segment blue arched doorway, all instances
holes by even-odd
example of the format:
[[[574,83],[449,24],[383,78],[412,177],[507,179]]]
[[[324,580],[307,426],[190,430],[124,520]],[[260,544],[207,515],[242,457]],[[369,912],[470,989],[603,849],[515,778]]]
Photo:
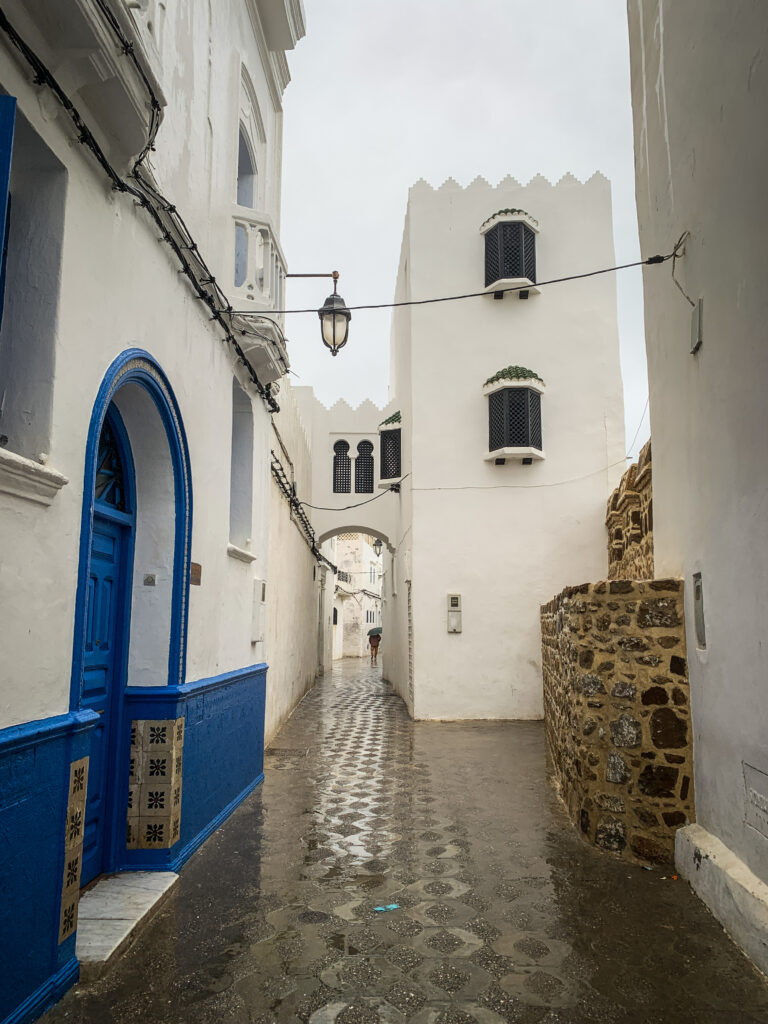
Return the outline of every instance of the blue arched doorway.
[[[124,352],[109,367],[94,404],[87,438],[73,652],[71,708],[98,712],[99,720],[91,731],[81,884],[122,864],[126,845],[126,813],[130,796],[127,740],[131,725],[125,713],[126,691],[132,686],[177,686],[185,681],[185,667],[192,501],[188,450],[179,409],[166,376],[148,353],[135,349]]]

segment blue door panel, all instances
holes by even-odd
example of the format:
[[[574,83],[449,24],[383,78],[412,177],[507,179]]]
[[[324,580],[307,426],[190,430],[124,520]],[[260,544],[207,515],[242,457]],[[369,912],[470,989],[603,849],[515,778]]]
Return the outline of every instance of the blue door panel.
[[[82,695],[81,706],[97,712],[101,720],[92,733],[84,844],[82,885],[106,869],[106,841],[109,833],[110,793],[112,782],[111,754],[119,701],[122,688],[120,650],[122,615],[121,600],[124,590],[125,573],[126,527],[97,514],[94,515],[91,566],[89,582]]]

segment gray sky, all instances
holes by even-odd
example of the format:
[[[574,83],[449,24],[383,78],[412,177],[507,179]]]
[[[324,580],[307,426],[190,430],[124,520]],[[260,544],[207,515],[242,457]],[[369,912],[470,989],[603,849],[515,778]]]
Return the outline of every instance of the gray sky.
[[[408,187],[422,177],[436,187],[450,176],[465,186],[479,174],[494,184],[509,173],[523,184],[539,172],[555,183],[567,170],[583,181],[598,169],[612,180],[617,264],[638,259],[626,10],[624,0],[387,0],[306,0],[307,36],[289,56],[292,78],[285,97],[282,242],[292,272],[340,271],[339,291],[350,305],[392,301]],[[367,397],[382,406],[388,398],[389,311],[354,312],[347,346],[334,359],[321,343],[317,316],[288,316],[286,326],[295,384],[311,384],[326,405],[343,396],[354,406]],[[627,446],[640,425],[647,394],[640,269],[617,273],[622,364],[625,392]],[[289,281],[287,308],[318,307],[331,290],[331,281]],[[646,411],[632,455],[650,435]]]

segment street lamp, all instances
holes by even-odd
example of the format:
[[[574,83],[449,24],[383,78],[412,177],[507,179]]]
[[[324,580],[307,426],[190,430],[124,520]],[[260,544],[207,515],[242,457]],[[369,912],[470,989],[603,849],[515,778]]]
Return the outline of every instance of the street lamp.
[[[343,299],[337,292],[338,271],[334,271],[330,274],[287,274],[286,277],[332,277],[334,282],[332,294],[327,298],[318,312],[321,323],[321,334],[323,342],[331,351],[331,356],[336,356],[339,349],[345,345],[348,339],[348,331],[351,314]]]
[[[331,351],[331,356],[336,356],[339,349],[346,344],[351,313],[345,304],[343,299],[336,291],[339,272],[333,271],[334,291],[325,301],[318,313],[321,323],[321,330],[323,342]]]
[[[382,542],[380,538],[377,538],[373,545],[373,549],[377,557],[380,556],[382,549]]]

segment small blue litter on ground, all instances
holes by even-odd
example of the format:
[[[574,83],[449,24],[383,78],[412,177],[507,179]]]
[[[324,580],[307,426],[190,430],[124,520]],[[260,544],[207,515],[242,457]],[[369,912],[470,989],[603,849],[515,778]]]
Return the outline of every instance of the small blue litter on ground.
[[[398,904],[391,904],[389,905],[374,907],[374,912],[386,912],[394,910],[399,909],[400,905]]]

